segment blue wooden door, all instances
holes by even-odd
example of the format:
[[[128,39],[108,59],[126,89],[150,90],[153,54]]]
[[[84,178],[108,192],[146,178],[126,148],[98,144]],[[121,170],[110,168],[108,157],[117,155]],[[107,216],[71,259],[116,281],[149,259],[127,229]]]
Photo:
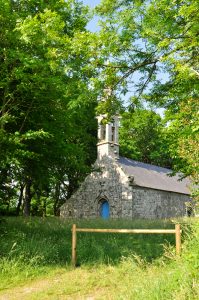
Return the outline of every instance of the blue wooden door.
[[[109,204],[108,201],[104,201],[103,203],[102,201],[101,208],[101,217],[105,219],[109,218],[110,212]]]

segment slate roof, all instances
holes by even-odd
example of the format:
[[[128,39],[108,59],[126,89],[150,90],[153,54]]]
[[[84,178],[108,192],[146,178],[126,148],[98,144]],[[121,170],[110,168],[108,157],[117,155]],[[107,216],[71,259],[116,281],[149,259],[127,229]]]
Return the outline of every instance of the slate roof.
[[[188,179],[184,179],[180,181],[179,180],[180,177],[177,175],[171,177],[167,175],[172,173],[172,170],[152,165],[132,160],[124,157],[120,157],[118,162],[124,172],[128,176],[134,176],[134,182],[132,183],[138,186],[161,190],[174,192],[182,194],[190,194],[190,191],[188,187],[190,185],[190,181]]]

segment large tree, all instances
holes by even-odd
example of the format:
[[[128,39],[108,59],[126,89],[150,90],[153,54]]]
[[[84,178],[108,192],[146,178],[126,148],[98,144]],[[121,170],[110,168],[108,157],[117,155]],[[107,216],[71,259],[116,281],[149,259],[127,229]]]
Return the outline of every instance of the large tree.
[[[56,177],[59,182],[61,174],[68,176],[70,190],[72,190],[85,173],[94,158],[93,154],[89,160],[89,153],[93,153],[93,146],[95,142],[93,136],[96,126],[94,118],[94,111],[96,104],[96,97],[89,80],[96,74],[91,63],[90,44],[95,35],[87,33],[86,26],[88,19],[88,9],[76,0],[62,1],[39,1],[35,0],[23,1],[0,0],[0,65],[1,69],[0,80],[1,113],[0,118],[0,145],[1,149],[0,160],[1,168],[0,172],[1,180],[1,186],[5,192],[5,184],[11,188],[8,181],[15,180],[24,186],[24,214],[30,215],[31,200],[34,194],[48,191],[50,179]]]

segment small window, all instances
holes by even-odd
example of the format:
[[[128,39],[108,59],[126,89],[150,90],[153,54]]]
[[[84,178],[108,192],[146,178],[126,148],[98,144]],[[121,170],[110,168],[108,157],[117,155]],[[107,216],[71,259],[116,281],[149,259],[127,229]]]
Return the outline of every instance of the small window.
[[[112,126],[112,141],[115,141],[115,128],[116,127]]]
[[[106,138],[106,126],[105,125],[101,125],[101,140],[105,140]]]
[[[193,208],[192,203],[188,202],[186,204],[186,216],[189,217],[193,216],[194,212],[193,213]]]

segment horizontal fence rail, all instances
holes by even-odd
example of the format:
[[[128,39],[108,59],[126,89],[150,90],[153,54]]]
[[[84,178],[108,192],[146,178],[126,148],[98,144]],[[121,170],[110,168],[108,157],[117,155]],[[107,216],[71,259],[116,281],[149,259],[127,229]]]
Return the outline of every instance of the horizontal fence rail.
[[[101,233],[118,233],[137,234],[175,234],[176,248],[176,254],[179,255],[181,251],[181,233],[180,224],[176,224],[174,229],[101,229],[81,228],[77,228],[76,224],[73,224],[72,229],[72,260],[71,262],[74,267],[76,266],[77,254],[76,252],[77,248],[77,232],[82,232]]]
[[[142,233],[147,234],[156,233],[160,234],[161,233],[173,234],[175,233],[175,229],[168,229],[164,230],[158,229],[99,229],[81,228],[76,228],[76,232],[90,232],[107,233],[131,233],[129,234],[136,233]]]

